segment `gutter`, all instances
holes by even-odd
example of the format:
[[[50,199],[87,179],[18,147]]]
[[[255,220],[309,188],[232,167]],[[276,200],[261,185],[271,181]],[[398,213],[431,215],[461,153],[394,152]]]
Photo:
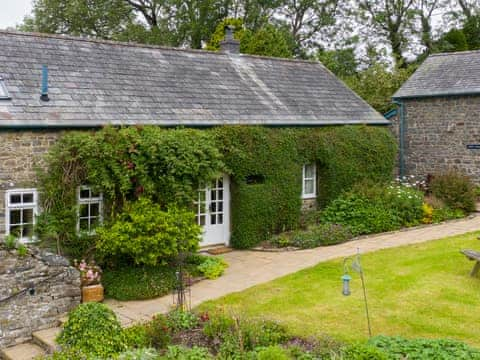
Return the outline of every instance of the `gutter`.
[[[394,98],[393,103],[399,106],[399,176],[404,178],[405,174],[405,114],[404,103],[399,99]]]

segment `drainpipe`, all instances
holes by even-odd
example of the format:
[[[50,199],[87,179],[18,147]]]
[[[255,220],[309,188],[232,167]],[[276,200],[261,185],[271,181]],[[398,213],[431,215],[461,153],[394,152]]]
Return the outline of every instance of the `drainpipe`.
[[[393,103],[399,106],[399,176],[401,177],[405,176],[405,115],[404,104],[402,101],[393,99]]]

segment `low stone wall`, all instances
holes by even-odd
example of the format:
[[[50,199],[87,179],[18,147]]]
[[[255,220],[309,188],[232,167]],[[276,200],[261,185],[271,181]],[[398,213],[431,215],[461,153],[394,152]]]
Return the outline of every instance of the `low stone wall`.
[[[81,297],[79,272],[75,268],[71,267],[66,259],[56,255],[31,248],[28,255],[24,257],[19,257],[16,251],[8,251],[0,246],[0,348],[24,342],[32,338],[32,332],[57,325],[59,315],[67,312],[79,304]]]

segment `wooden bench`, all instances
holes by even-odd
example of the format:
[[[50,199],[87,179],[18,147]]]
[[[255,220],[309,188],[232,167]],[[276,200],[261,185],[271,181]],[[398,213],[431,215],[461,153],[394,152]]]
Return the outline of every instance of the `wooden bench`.
[[[475,264],[470,274],[472,277],[476,276],[480,269],[480,252],[472,250],[462,250],[461,253],[462,253],[470,260],[475,261]]]

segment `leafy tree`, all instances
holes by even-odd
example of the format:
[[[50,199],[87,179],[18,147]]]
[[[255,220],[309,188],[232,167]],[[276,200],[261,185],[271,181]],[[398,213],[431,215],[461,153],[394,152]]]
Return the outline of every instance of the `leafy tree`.
[[[317,58],[321,62],[331,71],[337,76],[341,78],[346,78],[346,77],[355,75],[359,64],[355,56],[355,49],[351,47],[349,48],[326,51],[319,51]]]
[[[469,47],[467,43],[467,40],[463,31],[457,29],[453,29],[443,35],[436,43],[435,41],[432,51],[435,52],[446,52],[463,51],[468,50]]]
[[[457,0],[460,8],[464,17],[468,19],[476,15],[478,15],[480,7],[480,1],[478,0]]]
[[[475,50],[480,49],[480,14],[478,15],[472,16],[467,19],[464,25],[463,30],[468,47],[469,50]]]
[[[445,9],[447,2],[444,0],[416,0],[413,5],[416,12],[419,18],[420,32],[421,36],[420,37],[421,42],[424,47],[427,54],[431,52],[433,47],[432,22],[432,18],[435,11],[441,9]]]
[[[414,70],[413,66],[406,68],[396,68],[393,70],[389,70],[386,64],[378,63],[359,73],[357,75],[346,78],[345,81],[349,87],[359,95],[380,113],[385,113],[395,107],[391,101],[391,97],[400,86],[407,80]]]
[[[234,30],[234,37],[240,41],[240,53],[287,58],[293,57],[294,43],[289,33],[286,29],[267,23],[255,31],[243,28],[241,19],[236,19],[228,18],[221,22],[216,29],[207,45],[207,50],[219,50],[220,46],[220,42],[224,39],[226,26],[231,26]]]
[[[278,21],[286,25],[299,49],[317,45],[318,37],[325,32],[327,28],[333,26],[336,21],[336,11],[339,4],[339,0],[283,0],[283,4],[279,8],[276,13]]]
[[[390,47],[396,66],[405,67],[407,63],[403,53],[408,44],[407,35],[411,27],[415,12],[413,10],[414,0],[357,0],[358,2],[361,17],[377,30],[377,34],[386,41]]]
[[[32,31],[48,33],[79,35],[105,39],[111,39],[132,21],[133,15],[130,8],[126,5],[124,0],[70,0],[66,1],[62,0],[35,0],[33,4],[33,9],[32,16],[26,18],[20,29],[24,31]]]

